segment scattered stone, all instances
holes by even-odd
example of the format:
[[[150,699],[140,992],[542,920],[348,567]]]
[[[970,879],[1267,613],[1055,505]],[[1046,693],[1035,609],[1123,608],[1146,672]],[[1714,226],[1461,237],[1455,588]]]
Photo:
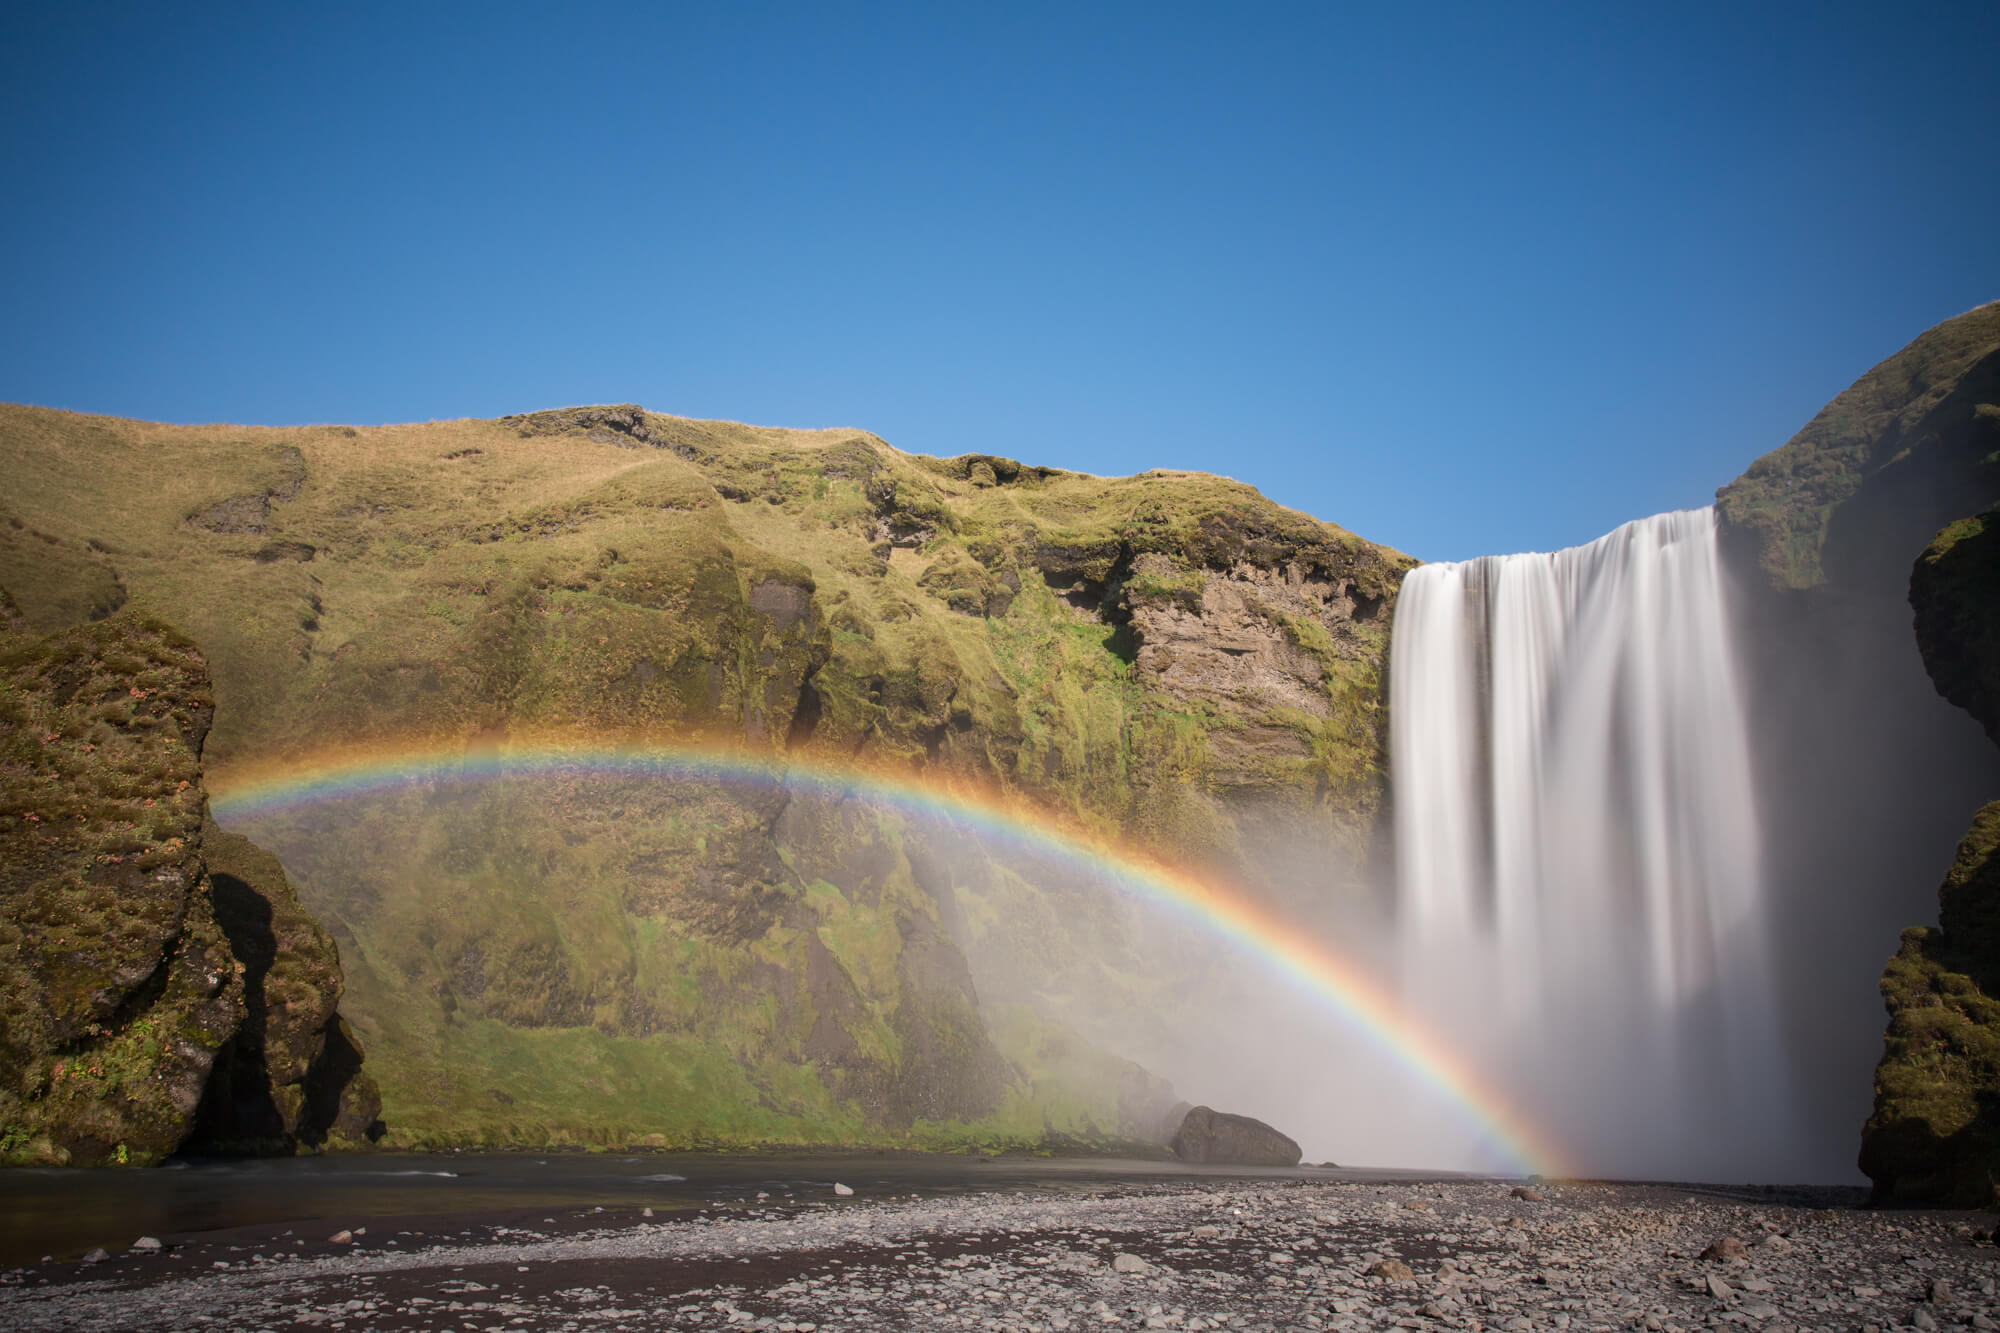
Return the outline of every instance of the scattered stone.
[[[641,1217],[649,1219],[655,1216],[653,1209],[649,1206],[642,1209]]]
[[[1739,1238],[1732,1236],[1724,1236],[1710,1244],[1701,1253],[1700,1258],[1705,1261],[1724,1262],[1744,1260],[1748,1259],[1748,1250]]]
[[[1139,1256],[1123,1252],[1114,1255],[1112,1266],[1114,1271],[1122,1274],[1145,1275],[1154,1271],[1154,1266]]]
[[[1927,1333],[1935,1333],[1939,1325],[1929,1306],[1924,1304],[1918,1304],[1912,1312],[1909,1322],[1911,1326]]]
[[[150,1236],[143,1236],[134,1241],[130,1248],[133,1252],[144,1253],[151,1253],[160,1251],[163,1247],[162,1242],[157,1238]]]
[[[1525,1202],[1536,1203],[1545,1201],[1545,1196],[1538,1190],[1531,1186],[1522,1185],[1514,1187],[1510,1192],[1510,1196]]]
[[[85,1264],[94,1264],[106,1261],[110,1258],[109,1252],[102,1248],[93,1248],[83,1256],[81,1262]]]
[[[1719,1301],[1725,1301],[1735,1294],[1733,1289],[1718,1276],[1710,1275],[1704,1281],[1705,1289],[1712,1298]]]
[[[331,1234],[328,1238],[329,1243],[343,1245],[352,1243],[355,1235],[351,1230],[344,1229]]]
[[[1404,1262],[1394,1259],[1385,1259],[1370,1265],[1366,1270],[1366,1275],[1379,1277],[1391,1282],[1407,1283],[1416,1281],[1414,1271]]]
[[[833,1187],[833,1191],[836,1196],[845,1197],[849,1197],[853,1196],[855,1192],[853,1188],[843,1183],[836,1182]]]

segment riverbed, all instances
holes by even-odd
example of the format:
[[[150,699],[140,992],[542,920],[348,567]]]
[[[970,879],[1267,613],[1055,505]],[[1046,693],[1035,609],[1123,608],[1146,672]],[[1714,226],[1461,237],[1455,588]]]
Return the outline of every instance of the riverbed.
[[[19,1330],[324,1329],[420,1333],[581,1333],[601,1329],[749,1329],[788,1333],[923,1329],[1040,1333],[1111,1327],[1275,1333],[1281,1329],[1687,1330],[1731,1326],[1760,1330],[2000,1327],[1991,1216],[1861,1210],[1852,1189],[1793,1190],[1217,1171],[1127,1163],[962,1162],[950,1167],[933,1159],[842,1159],[837,1177],[774,1169],[775,1161],[718,1163],[715,1176],[643,1183],[684,1187],[684,1204],[582,1203],[354,1220],[328,1217],[164,1236],[159,1249],[123,1249],[91,1263],[49,1261],[0,1273],[0,1326]],[[636,1176],[590,1188],[639,1190]]]

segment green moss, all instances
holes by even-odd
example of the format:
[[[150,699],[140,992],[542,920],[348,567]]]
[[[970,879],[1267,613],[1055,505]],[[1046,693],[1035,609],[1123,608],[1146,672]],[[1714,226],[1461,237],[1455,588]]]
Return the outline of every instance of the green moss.
[[[1908,929],[1880,984],[1890,1019],[1883,1057],[1877,1069],[1875,1109],[1864,1131],[1861,1168],[1873,1179],[1878,1202],[1978,1208],[2000,1206],[2000,801],[1980,810],[1940,891],[1942,927]]]

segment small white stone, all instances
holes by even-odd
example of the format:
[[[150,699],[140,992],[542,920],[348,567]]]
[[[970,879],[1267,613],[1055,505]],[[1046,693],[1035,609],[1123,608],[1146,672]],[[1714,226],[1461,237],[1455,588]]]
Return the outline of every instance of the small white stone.
[[[851,1187],[843,1183],[836,1182],[833,1187],[833,1191],[837,1196],[846,1197],[852,1196],[855,1192]]]

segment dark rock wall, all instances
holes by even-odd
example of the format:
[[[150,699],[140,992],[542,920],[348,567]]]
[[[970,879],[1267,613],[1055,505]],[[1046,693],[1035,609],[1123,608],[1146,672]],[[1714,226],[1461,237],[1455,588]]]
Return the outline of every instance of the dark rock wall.
[[[1880,982],[1890,1022],[1876,1074],[1874,1110],[1864,1130],[1860,1161],[1879,1203],[1983,1207],[2000,1206],[2000,800],[1978,811],[1938,892],[1939,925],[1907,929]],[[1993,738],[2000,739],[2000,552],[1990,513],[1947,525],[1915,564],[1909,585],[1918,641],[1939,693],[1970,712]]]
[[[1786,1035],[1803,1087],[1799,1120],[1812,1155],[1832,1163],[1851,1159],[1854,1126],[1868,1117],[1869,1071],[1879,1056],[1879,1012],[1873,992],[1886,941],[1933,910],[1935,877],[1974,810],[2000,790],[2000,757],[1971,719],[1937,695],[1911,630],[1908,571],[1942,524],[2000,500],[2000,472],[1986,461],[2000,443],[1993,438],[1994,374],[2000,370],[2000,305],[1989,305],[1930,330],[1857,381],[1788,442],[1717,493],[1721,532],[1743,644],[1775,931],[1787,940],[1778,990],[1787,998]]]
[[[327,1018],[338,998],[338,965],[323,935],[310,939],[293,901],[279,932],[246,949],[236,939],[253,893],[232,893],[208,860],[262,856],[207,824],[200,756],[214,706],[207,666],[191,641],[160,621],[125,613],[48,636],[0,630],[0,1030],[0,1161],[89,1164],[153,1162],[185,1145],[203,1105],[245,1041],[259,1041],[268,1019],[266,977],[281,976],[272,1046],[294,1061],[307,1046],[287,1018],[296,1009]]]

